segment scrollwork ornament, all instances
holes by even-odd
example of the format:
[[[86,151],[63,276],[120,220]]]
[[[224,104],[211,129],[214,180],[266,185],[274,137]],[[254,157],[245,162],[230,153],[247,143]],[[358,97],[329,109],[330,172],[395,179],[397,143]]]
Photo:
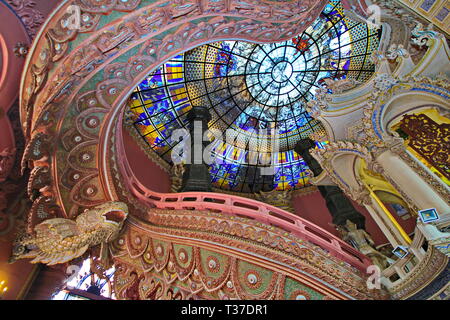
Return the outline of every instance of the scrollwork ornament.
[[[359,84],[362,82],[354,79],[348,78],[346,79],[338,79],[340,80],[326,79],[324,80],[326,85],[328,89],[332,91],[333,94],[340,94],[346,91],[350,90],[354,88]]]
[[[315,99],[313,100],[308,101],[306,105],[306,110],[311,113],[312,118],[317,118],[321,116],[322,112],[322,111],[326,111],[328,107],[328,103],[332,100],[331,95],[329,94],[327,89],[323,88],[320,88],[316,90]]]
[[[437,32],[433,30],[433,24],[429,24],[427,28],[425,30],[422,23],[417,23],[416,27],[411,31],[412,36],[411,41],[416,45],[420,47],[427,46],[428,46],[431,39],[443,36]]]
[[[381,61],[388,59],[386,58],[386,54],[384,51],[378,50],[374,50],[371,55],[370,58],[370,60],[374,65],[378,65]]]
[[[386,58],[389,60],[395,60],[399,58],[408,58],[410,57],[410,53],[405,49],[403,45],[399,44],[391,44],[391,45],[387,51],[386,52]]]
[[[373,0],[372,2],[377,5],[382,9],[383,14],[394,17],[404,22],[408,27],[413,28],[417,25],[417,21],[414,15],[411,14],[411,12],[394,0]]]
[[[7,3],[14,9],[15,13],[19,16],[23,23],[30,37],[33,38],[35,37],[39,28],[44,21],[44,17],[42,13],[36,8],[36,1],[32,0],[7,0]]]

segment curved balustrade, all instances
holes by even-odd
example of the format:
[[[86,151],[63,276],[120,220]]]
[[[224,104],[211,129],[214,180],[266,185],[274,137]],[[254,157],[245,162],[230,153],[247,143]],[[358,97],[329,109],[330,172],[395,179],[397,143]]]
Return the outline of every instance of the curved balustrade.
[[[155,192],[150,190],[140,183],[135,176],[126,159],[120,162],[121,169],[126,178],[126,182],[127,186],[134,196],[150,207],[169,210],[209,210],[226,214],[238,216],[256,220],[265,224],[271,225],[285,230],[302,239],[315,244],[326,250],[331,254],[365,273],[368,266],[372,264],[370,259],[340,239],[323,229],[297,216],[279,208],[254,200],[232,195],[206,192],[162,193]],[[123,148],[121,154],[125,154]]]

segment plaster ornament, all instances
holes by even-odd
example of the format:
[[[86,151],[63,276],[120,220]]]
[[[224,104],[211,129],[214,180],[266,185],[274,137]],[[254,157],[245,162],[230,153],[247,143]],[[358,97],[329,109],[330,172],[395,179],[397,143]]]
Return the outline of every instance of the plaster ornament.
[[[26,234],[18,240],[13,249],[13,253],[10,262],[14,262],[19,259],[29,258],[33,259],[30,263],[43,263],[49,265],[64,263],[81,256],[91,247],[101,244],[104,250],[106,244],[114,240],[118,235],[128,214],[128,208],[126,204],[121,202],[108,202],[86,211],[81,214],[74,220],[58,218],[49,219],[35,226],[33,234]],[[105,251],[103,251],[102,259],[107,257],[104,257]]]
[[[28,53],[28,46],[27,44],[22,42],[18,42],[15,46],[13,50],[16,57],[24,58]]]
[[[355,142],[347,141],[335,141],[325,145],[323,149],[312,149],[311,154],[319,163],[324,170],[330,178],[343,192],[354,200],[359,201],[355,197],[355,193],[354,192],[337,173],[334,169],[331,161],[337,154],[342,153],[348,153],[356,155],[362,158],[369,164],[373,162],[373,158],[372,155],[366,147],[362,145]]]
[[[327,110],[328,104],[332,99],[326,88],[319,88],[316,92],[315,98],[317,98],[315,100],[311,100],[306,103],[306,110],[310,113],[313,118],[317,118],[321,116],[322,111],[323,111]]]
[[[306,105],[306,109],[309,113],[312,118],[316,119],[320,117],[322,113],[322,110],[317,101],[313,100],[309,101],[308,101]]]
[[[384,52],[379,50],[376,50],[371,54],[370,59],[372,62],[372,63],[376,65],[380,63],[381,61],[386,59],[385,53]]]
[[[408,27],[413,28],[417,23],[413,15],[407,10],[394,0],[373,0],[372,2],[380,7],[384,16],[396,18],[400,20],[405,23]]]
[[[399,44],[391,44],[391,46],[389,48],[386,52],[386,58],[389,60],[394,60],[398,58],[399,57],[408,58],[410,57],[410,53],[405,49],[403,45]]]
[[[333,90],[331,91],[335,94],[339,94],[352,89],[356,86],[361,83],[361,82],[354,79],[347,78],[345,79],[334,80],[332,79],[326,79],[324,80],[326,84],[328,89]]]
[[[352,194],[351,198],[361,205],[371,205],[372,203],[372,199],[369,192],[366,187],[360,186],[359,185],[358,189],[351,189],[351,194]]]
[[[37,4],[35,0],[8,0],[6,1],[14,10],[14,11],[21,20],[25,27],[30,37],[33,38],[35,37],[40,27],[45,20],[44,15],[36,8],[35,8]]]

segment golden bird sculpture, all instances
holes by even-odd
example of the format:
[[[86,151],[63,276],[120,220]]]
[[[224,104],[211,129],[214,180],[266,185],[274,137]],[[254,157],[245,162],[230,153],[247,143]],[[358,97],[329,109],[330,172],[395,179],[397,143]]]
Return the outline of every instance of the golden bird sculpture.
[[[128,214],[128,208],[126,204],[121,202],[107,202],[92,209],[86,210],[78,216],[75,220],[60,218],[49,219],[35,226],[33,234],[26,234],[16,240],[10,260],[11,263],[19,259],[32,258],[31,263],[43,263],[49,265],[64,263],[81,256],[91,247],[101,244],[103,253],[106,244],[114,240],[118,235]]]

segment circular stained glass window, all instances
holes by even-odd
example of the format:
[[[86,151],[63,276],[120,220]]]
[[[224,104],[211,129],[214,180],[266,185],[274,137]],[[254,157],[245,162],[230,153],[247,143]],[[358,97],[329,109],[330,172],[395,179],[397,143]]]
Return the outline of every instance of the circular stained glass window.
[[[193,106],[202,106],[208,109],[212,117],[208,127],[224,133],[228,130],[234,131],[236,138],[232,142],[211,137],[213,156],[220,161],[210,165],[211,178],[214,186],[221,189],[243,192],[251,192],[264,188],[269,184],[280,190],[300,188],[308,185],[307,167],[301,157],[293,151],[297,141],[315,134],[324,135],[324,129],[319,121],[313,119],[306,110],[306,104],[315,98],[317,89],[327,89],[327,81],[350,78],[362,82],[367,81],[374,74],[374,66],[370,58],[371,53],[378,49],[380,30],[368,26],[345,17],[340,2],[333,0],[327,4],[319,18],[301,34],[291,40],[269,44],[258,44],[241,41],[222,41],[201,46],[173,58],[156,70],[136,88],[129,101],[129,115],[136,129],[150,148],[171,165],[171,152],[180,141],[172,141],[172,132],[176,129],[187,127],[187,114]],[[265,165],[249,161],[253,152],[257,152],[260,158],[272,158],[275,162],[275,172],[271,181],[264,179],[255,181],[255,170]],[[268,139],[269,130],[276,130],[279,138],[279,149],[276,153],[264,147],[266,143],[260,140]]]

